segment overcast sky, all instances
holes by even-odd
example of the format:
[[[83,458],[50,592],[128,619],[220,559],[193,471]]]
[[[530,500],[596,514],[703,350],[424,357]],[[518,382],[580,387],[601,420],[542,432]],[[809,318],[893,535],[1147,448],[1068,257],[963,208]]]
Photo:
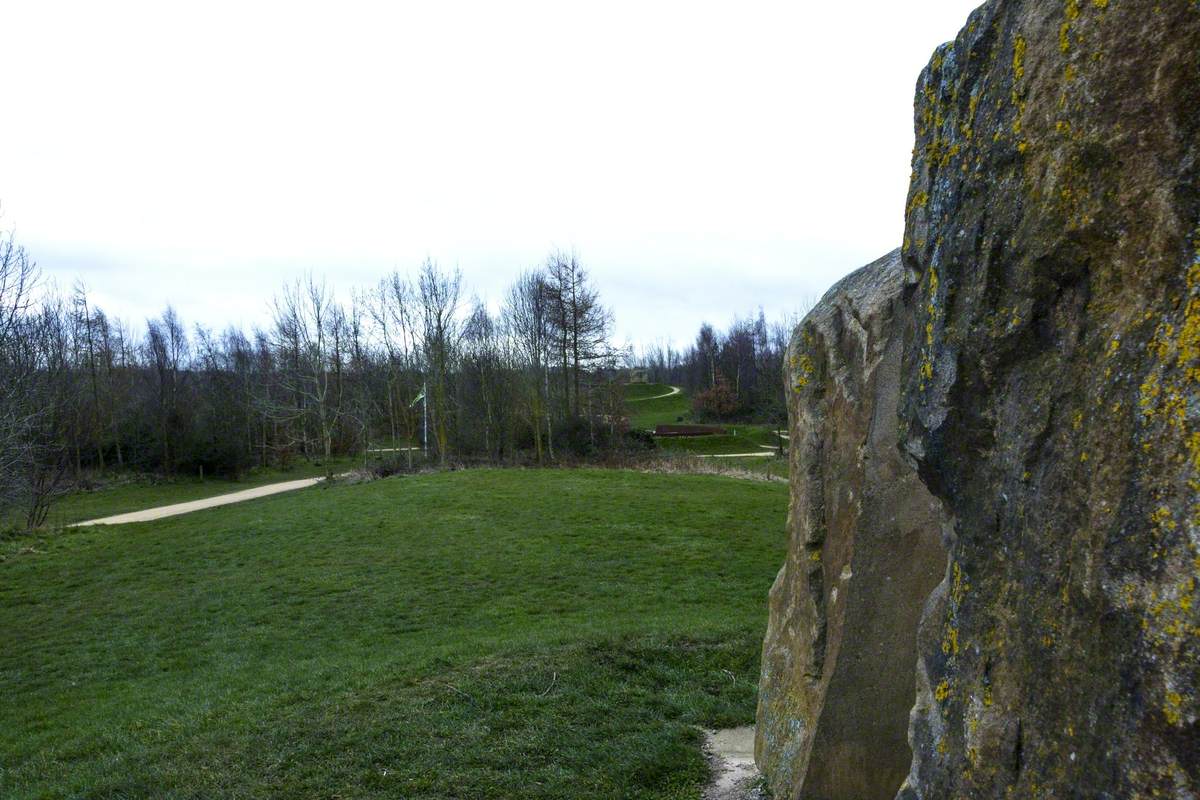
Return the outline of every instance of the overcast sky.
[[[771,318],[805,306],[840,276],[899,245],[910,166],[913,85],[935,46],[955,36],[976,0],[854,2],[479,2],[69,2],[5,0],[0,55],[5,122],[0,128],[0,227],[14,231],[48,276],[66,286],[81,278],[106,310],[136,324],[172,303],[188,323],[255,325],[267,321],[267,301],[283,282],[311,270],[343,290],[371,284],[391,269],[414,270],[426,256],[461,271],[473,290],[495,305],[518,270],[539,264],[554,247],[575,250],[616,315],[618,341],[690,340],[703,319],[722,325],[761,306]]]

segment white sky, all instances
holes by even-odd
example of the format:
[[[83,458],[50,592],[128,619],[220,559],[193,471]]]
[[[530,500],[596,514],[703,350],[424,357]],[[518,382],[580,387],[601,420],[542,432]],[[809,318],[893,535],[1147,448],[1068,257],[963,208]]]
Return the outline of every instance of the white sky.
[[[71,2],[3,0],[0,69],[5,122],[0,127],[0,227],[12,229],[47,274],[66,287],[80,277],[105,309],[136,324],[171,302],[188,323],[252,325],[266,322],[268,299],[282,283],[311,269],[343,290],[373,283],[390,269],[414,270],[427,255],[447,267],[459,266],[473,289],[495,305],[518,270],[540,263],[552,248],[575,249],[617,317],[617,340],[688,342],[703,319],[722,325],[763,305],[771,318],[811,302],[837,278],[900,244],[910,164],[914,81],[936,45],[954,37],[977,0],[898,2],[509,2]]]

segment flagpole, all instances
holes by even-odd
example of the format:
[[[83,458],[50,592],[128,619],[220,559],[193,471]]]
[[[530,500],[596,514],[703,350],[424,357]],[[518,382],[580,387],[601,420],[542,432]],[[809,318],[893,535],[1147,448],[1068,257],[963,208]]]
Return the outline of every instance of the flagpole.
[[[423,414],[423,453],[428,460],[428,438],[427,389],[427,384],[423,382],[422,396]]]

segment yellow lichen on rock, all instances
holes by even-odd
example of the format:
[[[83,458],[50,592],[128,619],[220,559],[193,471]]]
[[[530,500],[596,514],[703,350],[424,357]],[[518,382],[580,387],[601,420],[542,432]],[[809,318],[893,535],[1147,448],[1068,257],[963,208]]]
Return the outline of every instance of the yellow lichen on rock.
[[[1014,41],[1012,65],[1015,79],[1019,81],[1024,78],[1024,62],[1027,44],[1023,36],[1017,36]]]

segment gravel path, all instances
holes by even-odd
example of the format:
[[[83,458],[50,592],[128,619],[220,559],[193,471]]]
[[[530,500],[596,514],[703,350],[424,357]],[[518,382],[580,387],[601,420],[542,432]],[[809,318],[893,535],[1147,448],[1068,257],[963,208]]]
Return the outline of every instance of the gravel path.
[[[202,499],[116,515],[76,523],[71,527],[109,524],[117,524],[150,521],[208,508],[230,504],[313,486],[325,479],[317,477],[270,484]]]

